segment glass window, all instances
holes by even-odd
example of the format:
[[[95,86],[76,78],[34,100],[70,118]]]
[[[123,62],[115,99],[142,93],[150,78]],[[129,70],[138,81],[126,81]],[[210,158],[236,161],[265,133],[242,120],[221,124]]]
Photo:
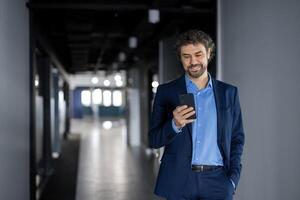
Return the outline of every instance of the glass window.
[[[121,106],[122,104],[122,92],[120,90],[116,90],[114,91],[113,92],[113,106]]]
[[[63,91],[59,91],[59,102],[64,102],[64,92]]]
[[[90,106],[91,104],[91,92],[88,90],[83,90],[81,93],[81,99],[82,105],[86,106]]]
[[[107,90],[104,90],[103,95],[103,105],[109,107],[107,106],[111,106],[111,91]]]
[[[93,104],[98,105],[100,105],[102,102],[102,90],[100,89],[95,89],[94,91],[93,89],[92,98]]]

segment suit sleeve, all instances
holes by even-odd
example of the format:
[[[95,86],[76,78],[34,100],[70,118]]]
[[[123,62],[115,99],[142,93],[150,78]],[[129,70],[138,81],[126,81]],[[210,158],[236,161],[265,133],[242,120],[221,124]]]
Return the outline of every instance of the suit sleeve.
[[[239,99],[237,87],[234,91],[233,109],[233,113],[232,134],[231,146],[230,157],[230,175],[231,181],[232,179],[237,187],[239,180],[242,166],[241,161],[241,157],[243,152],[244,142],[244,132],[243,127],[242,116]]]
[[[171,143],[178,133],[175,132],[172,126],[172,118],[168,118],[167,103],[166,98],[167,94],[163,87],[159,86],[155,97],[151,119],[150,129],[148,134],[149,136],[149,146],[152,148],[160,148]]]

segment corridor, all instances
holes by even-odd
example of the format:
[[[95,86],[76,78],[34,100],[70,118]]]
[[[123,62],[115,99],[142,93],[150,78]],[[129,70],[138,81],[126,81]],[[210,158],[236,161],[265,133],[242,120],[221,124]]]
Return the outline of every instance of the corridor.
[[[141,200],[157,200],[161,199],[154,196],[153,192],[155,181],[155,174],[157,173],[158,165],[153,156],[147,155],[144,149],[137,147],[129,148],[126,142],[127,133],[126,128],[126,121],[123,119],[101,119],[94,120],[90,119],[76,120],[71,120],[71,130],[72,134],[81,134],[81,141],[77,185],[76,200]]]

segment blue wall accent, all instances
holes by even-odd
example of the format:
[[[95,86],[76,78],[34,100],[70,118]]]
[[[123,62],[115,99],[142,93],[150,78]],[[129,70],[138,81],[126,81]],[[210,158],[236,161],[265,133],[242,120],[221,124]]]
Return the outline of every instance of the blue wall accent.
[[[83,107],[81,103],[81,91],[85,89],[82,88],[75,88],[77,89],[73,90],[72,99],[72,118],[79,118],[79,119],[83,117]]]
[[[100,118],[102,116],[123,116],[125,113],[125,108],[123,107],[116,107],[112,106],[108,107],[103,106],[99,106],[99,114]]]

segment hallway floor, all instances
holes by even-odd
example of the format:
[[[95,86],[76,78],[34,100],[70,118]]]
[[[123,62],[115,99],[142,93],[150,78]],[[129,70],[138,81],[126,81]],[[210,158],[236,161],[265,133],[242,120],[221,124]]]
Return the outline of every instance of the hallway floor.
[[[126,141],[127,136],[126,129],[126,123],[124,119],[109,119],[113,123],[106,122],[106,125],[112,125],[112,129],[107,129],[103,128],[103,124],[104,120],[73,120],[71,123],[71,130],[72,134],[81,134],[81,141],[79,159],[79,165],[77,183],[77,189],[76,200],[162,200],[153,195],[156,174],[159,166],[152,156],[148,156],[143,149],[138,147],[128,148]]]

